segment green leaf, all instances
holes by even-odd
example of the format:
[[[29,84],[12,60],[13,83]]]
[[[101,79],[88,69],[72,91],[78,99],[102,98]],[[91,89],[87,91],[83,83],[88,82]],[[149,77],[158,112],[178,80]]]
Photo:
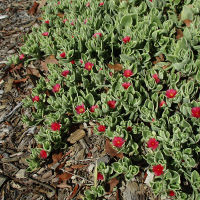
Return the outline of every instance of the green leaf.
[[[132,16],[131,15],[127,15],[123,17],[121,21],[121,25],[124,27],[130,27],[132,24]]]
[[[95,104],[95,101],[93,96],[90,92],[85,98],[86,100],[91,106]]]

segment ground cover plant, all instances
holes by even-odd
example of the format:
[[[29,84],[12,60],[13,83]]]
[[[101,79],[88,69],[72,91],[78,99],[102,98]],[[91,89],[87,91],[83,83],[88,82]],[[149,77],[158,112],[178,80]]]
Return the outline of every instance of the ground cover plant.
[[[100,163],[97,168],[98,185],[85,192],[85,199],[92,199],[102,197],[105,191],[104,184],[112,177],[123,175],[126,180],[130,180],[142,170],[141,163],[145,163],[145,168],[154,173],[154,178],[151,183],[151,187],[155,195],[160,195],[164,198],[168,197],[181,200],[188,199],[200,199],[200,167],[199,163],[200,143],[200,98],[199,94],[200,82],[200,0],[174,0],[176,1],[166,0],[138,0],[120,1],[116,0],[102,1],[77,0],[71,1],[64,1],[50,0],[43,10],[43,21],[40,27],[36,28],[27,36],[25,44],[21,47],[19,56],[12,57],[9,62],[14,63],[21,62],[28,63],[33,60],[52,56],[57,59],[58,63],[48,65],[49,76],[40,79],[30,98],[24,99],[24,106],[34,108],[31,118],[24,116],[23,120],[30,126],[37,125],[41,126],[39,133],[35,137],[36,141],[42,147],[33,149],[29,161],[29,172],[38,168],[41,162],[49,156],[55,150],[67,148],[67,144],[64,139],[69,133],[69,128],[75,124],[92,121],[96,122],[94,129],[94,134],[103,135],[109,139],[115,149],[124,155],[116,161],[108,164]]]

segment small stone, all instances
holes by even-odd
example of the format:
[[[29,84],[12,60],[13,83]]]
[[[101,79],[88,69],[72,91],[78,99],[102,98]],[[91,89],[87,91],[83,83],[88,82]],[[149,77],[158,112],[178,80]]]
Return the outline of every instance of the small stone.
[[[26,178],[25,175],[26,170],[24,169],[20,169],[15,176],[17,176],[15,177],[21,179]]]
[[[15,50],[13,49],[10,50],[6,53],[10,54],[14,54],[15,52]]]

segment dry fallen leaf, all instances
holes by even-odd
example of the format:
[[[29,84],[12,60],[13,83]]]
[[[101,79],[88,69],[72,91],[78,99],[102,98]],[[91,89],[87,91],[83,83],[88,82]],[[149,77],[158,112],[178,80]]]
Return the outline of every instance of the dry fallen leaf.
[[[162,54],[158,55],[160,56],[156,56],[156,61],[151,62],[154,64],[154,65],[160,62],[164,61],[164,55]]]
[[[26,71],[27,69],[27,74],[37,76],[35,77],[40,77],[41,76],[39,72],[36,68],[27,67]]]
[[[115,157],[122,158],[124,157],[122,152],[118,153],[117,150],[115,150],[112,146],[112,145],[109,140],[110,139],[106,139],[105,149],[106,153],[112,157],[117,156]]]
[[[89,165],[80,164],[78,165],[72,165],[71,168],[74,169],[80,169],[84,167],[87,167]]]
[[[62,13],[58,13],[57,16],[61,18],[65,17],[64,16],[64,14]]]
[[[11,72],[21,69],[23,67],[23,63],[21,63],[17,65],[11,65],[11,68],[8,70]]]
[[[107,183],[110,185],[109,194],[112,193],[113,190],[115,186],[118,186],[116,185],[120,182],[119,181],[117,178],[113,178]]]
[[[58,175],[59,180],[61,181],[65,181],[69,180],[72,176],[72,174],[65,172],[62,174]]]
[[[114,69],[116,71],[122,71],[123,70],[123,66],[121,64],[117,63],[113,65],[109,64],[108,65],[108,66],[110,69]]]
[[[71,194],[67,199],[68,200],[70,200],[74,198],[78,191],[79,185],[77,183],[73,190]]]
[[[27,77],[22,79],[16,80],[15,80],[12,82],[16,84],[17,83],[26,82],[29,77]]]
[[[5,85],[4,92],[5,90],[5,94],[7,92],[11,92],[9,91],[13,88],[12,87],[14,80],[14,79],[10,77],[9,76],[8,81]]]
[[[75,132],[71,133],[70,137],[66,140],[73,144],[77,142],[78,140],[82,139],[85,135],[85,131],[82,129],[77,129]]]
[[[183,21],[187,27],[190,27],[190,25],[192,21],[188,19],[187,19]]]
[[[183,37],[183,33],[181,29],[177,29],[176,32],[177,33],[176,38],[177,40]]]
[[[48,56],[45,60],[46,61],[41,61],[42,70],[47,71],[48,71],[48,69],[47,65],[50,64],[58,64],[58,60],[56,59],[54,55],[52,55]]]
[[[39,5],[40,4],[35,1],[32,6],[29,10],[28,12],[30,15],[34,15],[36,12]]]
[[[58,154],[53,154],[52,156],[53,164],[54,164],[58,162],[62,159],[63,155],[63,153],[61,152]]]

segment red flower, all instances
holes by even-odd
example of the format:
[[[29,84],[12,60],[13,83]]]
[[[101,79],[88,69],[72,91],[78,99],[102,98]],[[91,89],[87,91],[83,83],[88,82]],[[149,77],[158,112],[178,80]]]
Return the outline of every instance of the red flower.
[[[160,82],[160,79],[159,79],[157,74],[153,74],[152,76],[155,80],[157,84],[158,83]]]
[[[128,36],[127,36],[123,38],[123,42],[126,44],[128,41],[129,43],[131,38]]]
[[[123,89],[128,89],[131,84],[132,83],[126,82],[124,83],[122,83],[122,86],[125,88]]]
[[[104,4],[104,2],[99,3],[99,6],[103,6]]]
[[[133,75],[133,72],[130,70],[125,70],[123,75],[127,78]]]
[[[60,5],[60,1],[58,1],[57,4]]]
[[[98,131],[101,132],[105,132],[106,128],[104,125],[99,125],[98,127]]]
[[[175,192],[172,190],[170,190],[168,194],[170,196],[175,196]]]
[[[61,86],[59,85],[61,84],[56,84],[55,87],[54,85],[52,90],[54,93],[59,92]]]
[[[47,152],[45,150],[41,150],[40,152],[40,156],[42,159],[46,159],[47,157]]]
[[[98,108],[98,105],[94,105],[90,108],[90,112],[95,112],[95,109]]]
[[[66,53],[64,52],[63,51],[60,55],[61,58],[65,58],[66,57]]]
[[[112,78],[113,73],[111,72],[109,72],[109,74]]]
[[[170,89],[166,91],[166,97],[169,98],[174,98],[176,96],[177,92],[177,91],[173,89]]]
[[[193,107],[191,110],[192,113],[192,117],[200,118],[200,107]]]
[[[85,62],[85,67],[84,68],[89,71],[91,70],[94,65],[95,64],[93,64],[89,62],[87,62],[86,64]]]
[[[74,38],[73,34],[72,37],[73,38]]]
[[[56,122],[53,122],[51,125],[51,130],[53,131],[57,131],[58,130],[59,131],[61,127],[61,124]]]
[[[34,96],[32,99],[33,102],[37,101],[38,103],[40,99],[39,96]]]
[[[83,103],[82,105],[77,106],[75,109],[78,114],[81,114],[85,112],[85,108]]]
[[[85,25],[87,23],[87,19],[85,19],[84,22]]]
[[[24,53],[23,55],[22,53],[19,57],[20,60],[23,60],[25,57]]]
[[[46,20],[45,23],[48,24],[49,24],[49,20]]]
[[[65,77],[69,74],[70,71],[68,70],[66,70],[62,72],[61,75]]]
[[[159,176],[163,174],[164,172],[163,171],[164,167],[160,164],[158,165],[153,166],[153,171],[156,176]]]
[[[75,64],[75,61],[73,60],[69,62],[72,64]]]
[[[114,137],[113,141],[112,142],[115,147],[121,148],[123,145],[125,141],[122,137]]]
[[[163,100],[162,100],[159,105],[159,107],[161,107],[165,104],[167,103]]]
[[[48,36],[49,34],[49,32],[45,32],[41,34],[44,36]]]
[[[80,63],[83,64],[83,60],[81,59],[80,58]]]
[[[110,108],[114,109],[116,104],[116,101],[112,100],[113,101],[108,101],[107,103]]]
[[[68,19],[64,19],[63,22],[64,24],[67,20],[68,22]]]
[[[156,121],[155,120],[155,118],[152,118],[152,122]]]
[[[147,143],[148,147],[148,148],[152,148],[152,150],[154,150],[158,147],[159,143],[155,138],[150,138]]]
[[[129,132],[133,131],[132,130],[132,127],[129,126],[129,128],[128,126],[126,130]]]
[[[99,33],[96,33],[92,36],[96,38],[98,34],[99,37],[102,37],[102,33],[98,32]]]
[[[152,2],[152,0],[148,0],[151,2]]]
[[[90,7],[90,3],[88,2],[86,5],[86,7]]]
[[[97,175],[97,180],[104,180],[104,178],[103,173],[102,175],[99,171]]]
[[[74,22],[72,20],[71,25],[74,26]]]

